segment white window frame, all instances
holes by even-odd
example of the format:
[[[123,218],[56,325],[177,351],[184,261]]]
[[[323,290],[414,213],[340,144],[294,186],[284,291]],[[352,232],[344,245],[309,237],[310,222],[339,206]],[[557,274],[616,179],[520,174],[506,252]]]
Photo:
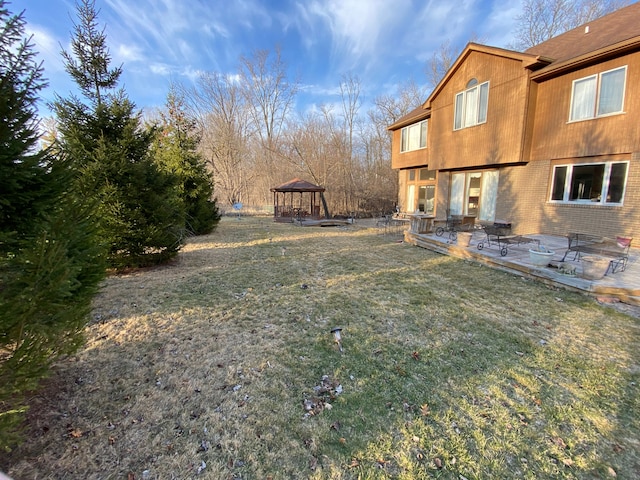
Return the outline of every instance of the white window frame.
[[[572,89],[568,123],[583,121],[614,115],[618,115],[624,113],[624,105],[626,89],[627,65],[602,72],[577,79],[572,82]],[[608,74],[619,70],[624,70],[624,78],[622,86],[622,92],[619,92],[620,97],[620,106],[618,110],[604,113],[600,113],[601,103],[601,99],[603,94],[602,85],[603,83],[602,78]],[[588,103],[583,107],[584,113],[582,114],[576,110],[577,87],[586,82],[595,82],[595,85],[590,87],[591,91],[585,91],[585,94],[589,96],[586,100]]]
[[[456,94],[454,101],[454,130],[458,130],[486,123],[489,99],[489,81],[475,85],[463,91]]]
[[[401,131],[401,153],[427,148],[427,140],[428,120],[423,120],[423,121],[404,127]]]
[[[552,203],[600,205],[611,205],[622,206],[624,202],[629,171],[629,161],[609,161],[607,162],[599,162],[571,164],[554,165],[552,173],[552,177],[550,186],[549,201]],[[604,170],[600,192],[595,197],[591,195],[592,198],[582,198],[570,199],[574,178],[574,168],[584,166],[593,166],[602,165]],[[622,189],[619,202],[611,201],[607,201],[607,194],[609,193],[611,174],[613,165],[620,165],[622,164],[626,165],[624,178],[622,182]],[[560,168],[566,168],[566,174],[563,187],[562,195],[562,199],[554,199],[554,187],[556,183],[556,175]]]

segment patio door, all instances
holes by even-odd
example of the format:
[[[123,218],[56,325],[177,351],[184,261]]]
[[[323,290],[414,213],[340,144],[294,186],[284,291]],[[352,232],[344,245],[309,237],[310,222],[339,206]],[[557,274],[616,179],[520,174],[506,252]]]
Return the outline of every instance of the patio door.
[[[418,191],[418,210],[426,214],[432,215],[434,214],[435,200],[435,185],[420,185]]]
[[[466,215],[475,216],[477,220],[486,221],[494,221],[497,199],[498,180],[499,176],[497,169],[491,171],[457,173],[453,173],[451,179],[451,190],[449,208],[451,215]]]
[[[483,172],[480,199],[481,197],[478,220],[488,222],[493,222],[495,218],[497,200],[499,173],[497,170]]]
[[[407,204],[406,209],[409,213],[413,213],[415,208],[415,186],[416,185],[412,184],[408,186],[407,197]]]

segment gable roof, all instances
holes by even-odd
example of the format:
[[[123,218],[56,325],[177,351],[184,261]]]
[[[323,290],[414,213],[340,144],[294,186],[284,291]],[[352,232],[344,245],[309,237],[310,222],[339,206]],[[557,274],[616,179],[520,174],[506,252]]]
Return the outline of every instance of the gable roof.
[[[640,3],[635,3],[589,22],[532,47],[525,51],[525,53],[535,55],[542,55],[553,59],[553,63],[563,62],[570,59],[578,57],[633,38],[640,35]]]
[[[396,130],[400,128],[417,122],[430,117],[431,109],[426,109],[422,106],[419,106],[405,115],[401,117],[394,123],[387,127],[387,130]]]
[[[416,108],[386,128],[392,131],[429,117],[431,113],[431,102],[472,52],[476,52],[508,58],[522,62],[523,67],[532,71],[531,78],[538,81],[544,78],[558,74],[575,66],[640,49],[640,1],[575,28],[521,52],[469,42],[421,107]]]
[[[429,96],[423,105],[424,108],[430,108],[432,99],[436,97],[452,76],[453,76],[460,66],[472,52],[477,52],[511,59],[521,61],[524,68],[535,69],[549,64],[552,60],[544,56],[531,53],[524,53],[501,48],[478,44],[470,42],[461,53]]]
[[[551,64],[534,73],[531,79],[540,80],[589,63],[594,63],[640,49],[640,3],[635,3],[577,27],[528,49],[525,53],[543,55],[552,59]]]

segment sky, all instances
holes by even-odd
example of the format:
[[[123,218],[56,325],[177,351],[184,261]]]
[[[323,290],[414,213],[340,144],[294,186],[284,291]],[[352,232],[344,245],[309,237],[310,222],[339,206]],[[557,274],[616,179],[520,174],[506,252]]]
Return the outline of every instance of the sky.
[[[104,27],[113,68],[121,64],[123,68],[120,84],[138,108],[152,110],[163,106],[171,83],[191,85],[203,72],[237,75],[241,57],[251,58],[258,49],[273,52],[279,47],[291,80],[298,80],[300,89],[295,110],[302,113],[320,106],[339,102],[339,82],[347,75],[360,80],[362,105],[371,104],[378,95],[395,95],[399,86],[412,79],[419,85],[429,85],[424,69],[435,52],[447,41],[457,55],[472,37],[492,46],[505,47],[512,43],[515,19],[519,12],[520,1],[487,0],[276,0],[96,0],[99,25]],[[74,0],[10,0],[8,7],[15,15],[23,10],[29,34],[43,64],[49,86],[42,93],[43,103],[53,100],[55,94],[65,97],[79,92],[65,71],[60,50],[69,50],[74,23],[78,23]]]

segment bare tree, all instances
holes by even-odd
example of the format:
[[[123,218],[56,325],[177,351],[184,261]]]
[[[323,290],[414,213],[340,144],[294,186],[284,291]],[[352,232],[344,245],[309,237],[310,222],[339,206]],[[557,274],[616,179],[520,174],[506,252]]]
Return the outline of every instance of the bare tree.
[[[342,111],[342,116],[344,120],[344,130],[347,137],[347,148],[350,154],[353,149],[353,138],[355,126],[361,104],[360,96],[361,90],[361,82],[357,76],[350,73],[342,76],[340,87]]]
[[[327,186],[335,179],[335,175],[339,165],[336,161],[335,151],[332,145],[332,131],[322,115],[317,112],[312,112],[302,116],[290,125],[285,133],[280,153],[291,169],[291,173],[297,175],[308,176],[318,185]]]
[[[250,134],[250,122],[248,109],[237,78],[232,76],[208,71],[199,77],[195,87],[185,95],[192,110],[198,120],[201,131],[201,140],[200,149],[214,175],[215,191],[227,205],[231,205],[239,201],[247,201],[250,195],[249,183],[253,169],[249,161],[247,140]]]
[[[425,68],[425,72],[428,82],[432,89],[436,87],[456,60],[460,52],[456,51],[447,38],[440,46],[432,55],[432,56]],[[475,32],[469,37],[469,42],[482,43],[483,41]]]
[[[436,86],[444,76],[455,60],[457,55],[453,48],[452,48],[450,40],[445,40],[440,46],[432,55],[432,56],[425,68],[425,73],[431,88],[435,88]]]
[[[419,85],[411,80],[398,87],[398,93],[393,95],[383,95],[375,98],[373,107],[367,113],[367,124],[362,136],[365,149],[363,176],[367,187],[364,192],[363,204],[369,212],[389,212],[397,200],[398,190],[397,172],[391,168],[391,134],[386,128],[422,104],[427,99],[427,88]]]
[[[362,186],[358,181],[359,178],[357,170],[358,165],[354,145],[354,137],[356,130],[358,119],[359,110],[361,105],[361,82],[357,76],[350,73],[342,76],[340,84],[341,115],[342,119],[341,134],[343,138],[342,142],[343,146],[343,156],[341,160],[341,174],[342,186],[341,191],[343,199],[343,206],[345,214],[359,209],[357,198]]]
[[[376,97],[374,101],[375,107],[369,114],[370,120],[376,124],[381,126],[385,129],[400,118],[410,112],[424,103],[428,95],[428,91],[426,87],[417,85],[413,79],[398,87],[398,93],[391,95],[383,95]]]
[[[516,17],[517,24],[515,32],[515,42],[513,48],[520,50],[525,50],[575,27],[595,19],[629,4],[629,1],[621,0],[523,0],[522,13]]]
[[[288,81],[286,65],[282,60],[279,47],[273,57],[268,50],[260,50],[255,52],[251,58],[241,57],[240,62],[240,75],[243,97],[248,107],[251,120],[259,139],[260,151],[253,152],[259,174],[254,179],[254,184],[258,191],[262,192],[262,201],[268,201],[269,189],[282,179],[278,177],[275,160],[277,156],[278,142],[293,108],[298,89],[298,81]]]

